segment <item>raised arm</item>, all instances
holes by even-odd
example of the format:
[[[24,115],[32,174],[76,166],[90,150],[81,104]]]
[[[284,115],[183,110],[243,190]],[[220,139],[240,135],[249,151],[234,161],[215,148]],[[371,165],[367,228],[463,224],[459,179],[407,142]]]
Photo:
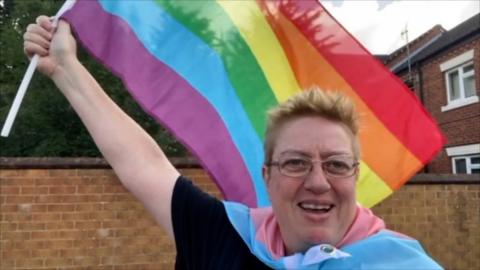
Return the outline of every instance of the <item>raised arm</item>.
[[[40,58],[38,68],[41,72],[50,77],[68,100],[83,122],[103,155],[112,167],[125,187],[139,199],[156,220],[167,232],[173,238],[173,232],[171,218],[171,201],[174,184],[179,175],[178,171],[174,168],[158,145],[142,128],[120,109],[105,93],[101,87],[76,57],[76,45],[68,24],[63,21],[59,22],[57,29],[54,29],[48,17],[42,16],[37,19],[37,23],[29,25],[24,36],[24,51],[30,57],[34,54],[39,54]]]

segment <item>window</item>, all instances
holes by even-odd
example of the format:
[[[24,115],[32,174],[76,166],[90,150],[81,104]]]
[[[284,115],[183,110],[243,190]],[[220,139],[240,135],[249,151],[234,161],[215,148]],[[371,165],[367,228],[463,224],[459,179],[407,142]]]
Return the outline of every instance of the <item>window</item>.
[[[464,145],[451,147],[446,148],[447,156],[451,157],[452,163],[452,169],[453,173],[458,174],[480,174],[480,144],[472,144],[468,145]]]
[[[474,74],[473,63],[469,63],[446,73],[447,75],[446,77],[448,93],[448,103],[456,102],[462,99],[467,99],[470,97],[475,96],[475,89]]]
[[[446,111],[474,103],[479,102],[479,98],[476,94],[475,77],[475,73],[473,60],[473,50],[470,50],[440,65],[440,70],[445,73],[445,77],[447,100],[447,105],[441,107],[442,111]]]
[[[475,155],[473,156],[464,156],[456,157],[452,158],[453,164],[453,173],[458,174],[480,174],[480,155]]]

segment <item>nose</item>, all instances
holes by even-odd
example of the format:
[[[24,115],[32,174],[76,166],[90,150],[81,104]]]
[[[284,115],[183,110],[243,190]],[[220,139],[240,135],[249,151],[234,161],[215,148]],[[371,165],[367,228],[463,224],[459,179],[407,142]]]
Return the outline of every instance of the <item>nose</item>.
[[[328,191],[331,189],[331,185],[326,176],[321,165],[321,163],[314,163],[311,171],[306,177],[304,181],[304,185],[305,189],[309,190],[314,193],[323,193]]]

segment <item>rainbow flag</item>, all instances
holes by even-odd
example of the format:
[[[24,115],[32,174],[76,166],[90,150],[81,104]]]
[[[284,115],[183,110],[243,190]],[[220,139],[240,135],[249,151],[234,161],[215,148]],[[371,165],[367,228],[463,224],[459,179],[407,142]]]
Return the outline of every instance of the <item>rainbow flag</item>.
[[[362,116],[362,127],[360,134],[362,156],[358,187],[358,200],[362,205],[370,207],[387,197],[427,163],[444,144],[444,139],[435,124],[412,93],[362,46],[315,0],[253,1],[168,1],[158,0],[124,1],[99,0],[95,1],[78,1],[63,17],[69,21],[82,44],[107,67],[121,78],[132,95],[146,111],[167,128],[196,155],[222,191],[227,199],[244,203],[250,206],[267,206],[269,201],[261,174],[263,159],[263,143],[267,110],[304,88],[316,85],[323,89],[341,90],[354,100]]]

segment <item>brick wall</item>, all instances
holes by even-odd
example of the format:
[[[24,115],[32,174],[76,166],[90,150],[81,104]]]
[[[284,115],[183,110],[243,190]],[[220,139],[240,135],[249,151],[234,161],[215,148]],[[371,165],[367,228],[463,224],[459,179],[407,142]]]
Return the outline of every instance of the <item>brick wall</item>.
[[[417,239],[421,242],[425,250],[443,266],[447,269],[472,269],[480,269],[480,182],[474,185],[448,184],[409,185],[405,186],[381,203],[373,208],[374,212],[385,220],[388,228],[401,232]]]
[[[0,269],[173,269],[175,256],[174,245],[148,215],[143,208],[121,185],[110,169],[21,169],[2,168],[0,174]],[[427,251],[448,269],[480,269],[480,251],[478,245],[480,241],[480,182],[471,179],[464,184],[427,184],[408,185],[374,208],[375,212],[384,218],[389,227],[412,236],[422,241]],[[219,191],[202,170],[193,168],[180,169],[183,174],[193,179],[196,184],[216,196],[220,196]]]
[[[446,84],[444,74],[440,70],[439,65],[469,50],[474,49],[474,59],[475,79],[477,94],[480,97],[480,39],[477,39],[447,51],[433,58],[422,65],[423,81],[424,86],[423,93],[425,106],[432,115],[435,118],[447,139],[447,147],[476,143],[480,143],[480,103],[473,104],[441,113],[441,107],[447,104]],[[429,164],[430,172],[441,173],[452,173],[452,167],[450,158],[446,154],[444,149],[441,154]]]

